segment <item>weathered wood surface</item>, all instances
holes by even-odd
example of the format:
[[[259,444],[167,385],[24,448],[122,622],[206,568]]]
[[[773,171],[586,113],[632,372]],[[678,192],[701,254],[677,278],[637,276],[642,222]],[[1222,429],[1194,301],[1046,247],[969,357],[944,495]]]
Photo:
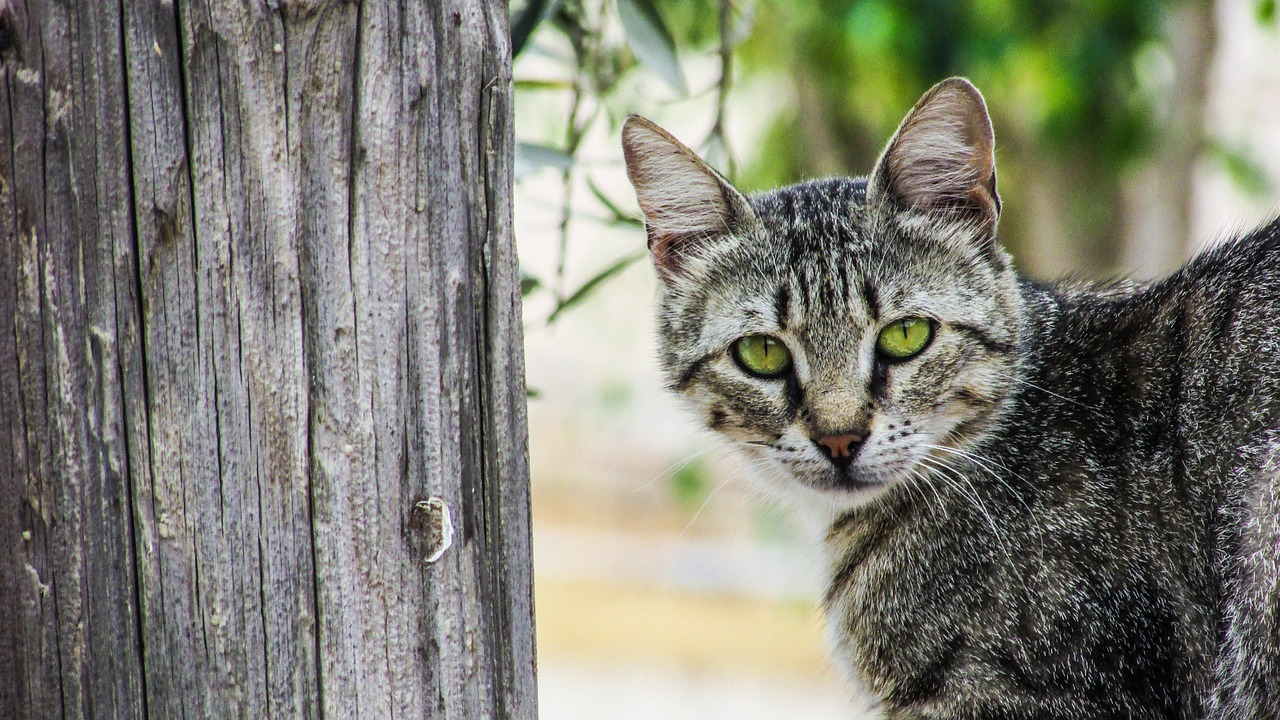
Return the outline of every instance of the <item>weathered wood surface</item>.
[[[511,235],[512,114],[506,0],[418,0],[406,3],[225,0],[0,0],[3,77],[0,118],[0,367],[0,718],[534,717],[535,699],[524,394],[517,270]],[[454,545],[434,564],[424,563],[424,527],[410,521],[413,504],[436,495],[450,507],[457,532]]]

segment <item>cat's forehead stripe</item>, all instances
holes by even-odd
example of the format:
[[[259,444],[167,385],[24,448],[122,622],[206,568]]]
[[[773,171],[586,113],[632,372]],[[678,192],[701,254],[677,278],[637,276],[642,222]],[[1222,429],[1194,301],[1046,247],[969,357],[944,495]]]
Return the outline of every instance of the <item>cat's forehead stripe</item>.
[[[878,321],[880,314],[880,307],[878,291],[873,281],[864,277],[862,284],[862,291],[870,316],[873,321]]]
[[[775,307],[776,321],[780,329],[785,330],[788,324],[788,316],[790,300],[790,291],[789,284],[785,281],[780,283],[775,298]]]
[[[855,231],[857,213],[865,200],[866,181],[862,179],[835,178],[808,182],[753,196],[748,200],[770,231],[784,237],[791,244],[793,252],[830,248],[833,240],[850,248],[864,244],[864,239],[859,237]]]

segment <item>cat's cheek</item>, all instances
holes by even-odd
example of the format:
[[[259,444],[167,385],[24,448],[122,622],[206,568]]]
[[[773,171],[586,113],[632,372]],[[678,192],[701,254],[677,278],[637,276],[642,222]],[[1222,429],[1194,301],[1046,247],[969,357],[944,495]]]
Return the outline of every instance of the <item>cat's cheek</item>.
[[[775,442],[785,434],[795,421],[795,413],[780,389],[757,385],[755,381],[738,378],[740,371],[730,365],[727,369],[717,368],[685,387],[681,395],[683,402],[701,422],[704,427],[734,441],[743,442]]]
[[[739,444],[745,444],[759,442],[763,442],[761,434],[736,426],[729,426],[720,428],[711,428],[729,440]]]
[[[984,398],[980,400],[964,397],[957,397],[948,402],[937,415],[935,424],[938,440],[934,443],[960,448],[979,441],[992,430],[999,405]]]

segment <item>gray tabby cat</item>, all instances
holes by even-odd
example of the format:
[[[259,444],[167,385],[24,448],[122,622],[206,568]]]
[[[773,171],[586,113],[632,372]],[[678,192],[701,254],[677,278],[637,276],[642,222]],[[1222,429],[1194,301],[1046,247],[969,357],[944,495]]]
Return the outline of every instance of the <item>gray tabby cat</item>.
[[[622,129],[627,168],[645,218],[653,263],[661,280],[658,306],[660,358],[669,385],[714,429],[760,466],[780,498],[805,507],[823,523],[832,572],[824,606],[838,663],[890,718],[1280,718],[1280,221],[1207,252],[1161,283],[1087,287],[1039,284],[1019,277],[995,239],[999,212],[991,126],[981,94],[964,79],[949,79],[930,90],[909,113],[868,178],[814,181],[746,197],[667,132],[635,116]]]

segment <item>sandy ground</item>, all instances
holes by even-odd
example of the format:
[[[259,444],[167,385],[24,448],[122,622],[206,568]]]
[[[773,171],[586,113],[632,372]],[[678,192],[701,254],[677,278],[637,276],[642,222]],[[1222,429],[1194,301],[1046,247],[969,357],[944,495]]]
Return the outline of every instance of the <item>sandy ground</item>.
[[[737,720],[822,720],[870,718],[851,709],[850,702],[828,684],[797,679],[683,669],[677,666],[647,663],[606,664],[551,658],[539,661],[540,715],[544,720],[567,720],[581,718],[596,718],[614,720],[696,720],[732,719]]]

